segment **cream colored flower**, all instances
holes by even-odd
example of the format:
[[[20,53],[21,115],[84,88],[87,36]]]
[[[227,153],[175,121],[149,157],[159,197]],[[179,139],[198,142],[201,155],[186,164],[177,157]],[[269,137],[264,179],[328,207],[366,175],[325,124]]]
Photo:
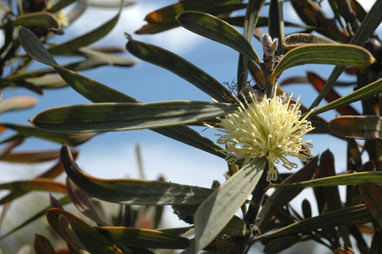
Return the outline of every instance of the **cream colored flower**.
[[[258,99],[256,94],[250,93],[244,103],[241,103],[236,112],[226,115],[221,121],[222,129],[217,129],[225,134],[216,134],[220,137],[217,142],[226,145],[227,159],[229,163],[234,163],[242,159],[247,163],[256,158],[266,157],[268,161],[268,181],[277,180],[277,171],[274,166],[281,162],[284,167],[288,169],[296,168],[298,165],[288,160],[286,156],[293,156],[305,161],[311,158],[312,154],[309,148],[312,148],[311,140],[303,141],[302,136],[313,129],[310,121],[306,120],[307,115],[303,118],[300,109],[299,97],[295,103],[291,103],[292,94],[285,103],[281,97],[276,96],[269,98]]]

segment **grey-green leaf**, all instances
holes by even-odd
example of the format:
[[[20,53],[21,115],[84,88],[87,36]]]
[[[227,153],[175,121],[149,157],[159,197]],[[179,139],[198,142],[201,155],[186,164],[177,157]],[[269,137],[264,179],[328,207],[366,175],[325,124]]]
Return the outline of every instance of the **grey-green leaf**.
[[[277,65],[273,71],[271,77],[274,81],[284,70],[298,65],[307,64],[328,64],[344,66],[366,67],[375,62],[375,60],[371,53],[363,48],[358,46],[345,44],[311,44],[309,45],[301,46],[289,51],[281,60]]]
[[[155,128],[188,124],[211,119],[233,112],[237,109],[237,105],[232,104],[214,103],[199,101],[169,101],[165,102],[143,103],[99,103],[87,105],[77,105],[60,107],[49,109],[40,113],[30,120],[35,125],[41,128],[57,131],[80,131],[93,132],[114,131],[133,130],[149,128]]]
[[[126,45],[127,50],[135,56],[143,60],[162,67],[170,71],[188,81],[210,96],[221,102],[235,102],[236,100],[230,91],[221,84],[215,79],[205,72],[181,57],[171,52],[150,44],[137,41],[132,39],[131,35],[126,35],[129,41]]]
[[[195,253],[203,249],[210,244],[230,220],[254,189],[261,178],[265,168],[266,161],[263,157],[247,165],[242,168],[211,194],[199,207],[195,215]]]
[[[95,178],[85,174],[77,165],[74,161],[68,147],[64,146],[61,150],[61,160],[67,174],[76,185],[94,197],[111,202],[129,204],[154,205],[183,204],[200,204],[212,191],[212,190],[205,188],[193,186],[176,184],[175,183],[160,181],[153,181],[138,179],[131,179],[127,178],[123,179],[105,179]]]
[[[249,57],[256,62],[259,63],[262,61],[244,36],[235,28],[228,23],[210,14],[205,13],[201,12],[191,11],[187,11],[180,14],[177,18],[178,22],[185,28],[191,31],[200,35],[228,46]]]

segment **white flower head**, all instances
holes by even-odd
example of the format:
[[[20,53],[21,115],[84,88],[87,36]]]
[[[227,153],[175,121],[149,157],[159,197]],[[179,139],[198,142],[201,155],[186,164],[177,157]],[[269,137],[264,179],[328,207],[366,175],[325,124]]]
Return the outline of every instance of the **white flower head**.
[[[292,94],[286,102],[280,97],[276,96],[268,99],[265,95],[262,99],[258,99],[257,94],[249,93],[249,96],[243,96],[245,103],[241,103],[236,112],[226,115],[224,119],[219,119],[221,122],[222,129],[217,129],[224,134],[216,134],[220,136],[217,143],[226,145],[227,161],[232,164],[244,158],[244,164],[258,158],[265,157],[268,161],[268,181],[277,180],[277,171],[274,166],[280,163],[287,169],[297,168],[297,164],[288,160],[286,156],[293,156],[298,158],[303,161],[307,161],[312,155],[310,148],[312,147],[311,140],[303,141],[303,135],[314,129],[309,121],[301,115],[299,97],[295,103],[291,102]]]

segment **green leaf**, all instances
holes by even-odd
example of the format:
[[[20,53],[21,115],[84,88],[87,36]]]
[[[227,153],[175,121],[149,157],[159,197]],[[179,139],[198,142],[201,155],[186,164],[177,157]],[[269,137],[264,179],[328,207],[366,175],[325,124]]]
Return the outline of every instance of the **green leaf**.
[[[379,14],[382,12],[382,1],[376,1],[373,5],[370,10],[366,16],[362,21],[361,25],[358,28],[355,34],[349,43],[361,46],[365,44],[367,40],[371,37],[376,29],[382,21],[382,15]],[[327,94],[331,89],[334,84],[344,69],[343,67],[336,66],[330,75],[326,83],[324,88],[316,98],[312,104],[309,109],[313,109],[315,107],[319,105],[322,100]]]
[[[57,29],[59,28],[59,24],[56,18],[51,13],[45,12],[34,12],[30,13],[24,14],[12,21],[12,25],[14,26],[33,27],[37,27],[45,29]],[[4,28],[6,26],[1,24],[0,28]]]
[[[61,10],[74,2],[76,1],[74,0],[60,0],[56,2],[49,10],[49,12],[54,13],[55,13]]]
[[[83,76],[79,74],[61,67],[57,65],[52,56],[45,49],[39,40],[31,31],[22,28],[19,34],[20,41],[27,53],[32,57],[39,61],[54,67],[71,87],[86,98],[94,102],[134,102],[138,103],[139,101],[107,86]],[[223,158],[225,158],[222,148],[210,140],[187,126],[173,126],[171,127],[158,128],[153,130],[161,134],[182,142]]]
[[[189,239],[182,237],[169,234],[156,230],[135,228],[121,227],[97,227],[96,229],[118,246],[129,247],[161,248],[166,249],[185,249],[189,244]]]
[[[75,184],[92,196],[107,201],[128,204],[158,205],[173,204],[200,204],[212,191],[209,189],[160,181],[153,181],[137,179],[131,179],[127,178],[123,179],[110,179],[110,180],[95,178],[85,174],[79,168],[73,160],[69,148],[64,146],[61,150],[61,160],[67,174]]]
[[[283,5],[283,0],[271,0],[270,3],[268,16],[269,18],[268,28],[268,32],[272,39],[278,38],[278,47],[276,52],[276,56],[279,56],[283,54],[284,29]]]
[[[362,184],[366,185],[371,184],[382,184],[382,172],[361,172],[345,174],[337,175],[328,177],[324,177],[317,179],[307,181],[303,181],[298,183],[278,184],[272,184],[273,187],[288,187],[286,188],[293,187],[308,187],[325,186],[348,185],[355,185]]]
[[[185,28],[195,33],[228,46],[249,57],[256,62],[259,63],[262,61],[244,36],[235,28],[228,23],[212,15],[205,13],[193,11],[187,11],[180,14],[177,18],[178,22]]]
[[[37,102],[37,101],[35,98],[31,97],[23,96],[25,97],[16,97],[4,100],[0,102],[0,113],[2,113],[10,111],[15,111],[30,108],[34,106]]]
[[[349,94],[329,103],[313,111],[312,114],[317,114],[325,112],[329,110],[338,108],[345,105],[361,100],[363,100],[366,98],[381,92],[382,90],[382,79],[380,79],[361,88]]]
[[[369,139],[382,139],[382,130],[381,126],[382,122],[382,117],[373,115],[369,115],[365,116],[344,116],[338,117],[334,119],[329,122],[329,128],[331,133],[339,136],[348,138]]]
[[[0,126],[17,131],[18,135],[25,137],[35,137],[55,142],[61,144],[65,144],[73,146],[79,145],[89,140],[95,136],[95,134],[85,133],[73,133],[69,132],[65,133],[53,132],[39,129],[31,126],[11,124],[7,123],[0,123]]]
[[[57,131],[72,131],[76,132],[81,131],[92,132],[136,130],[139,129],[164,127],[178,125],[189,124],[205,120],[212,119],[236,111],[237,105],[218,103],[191,101],[170,101],[166,102],[142,103],[99,103],[87,105],[77,105],[52,108],[40,113],[29,121],[40,128]]]
[[[330,64],[343,66],[366,67],[375,62],[374,57],[368,51],[361,47],[353,45],[343,44],[312,44],[310,45],[301,46],[289,51],[281,60],[277,65],[271,74],[271,78],[275,79],[280,76],[283,71],[294,66],[305,64]]]
[[[48,50],[51,54],[62,55],[69,54],[79,48],[87,46],[99,40],[108,34],[115,26],[119,18],[122,9],[121,7],[117,15],[99,27],[85,34],[58,45],[50,47]]]
[[[186,60],[171,52],[150,44],[133,40],[131,36],[127,35],[128,41],[126,47],[129,52],[135,56],[143,60],[159,66],[168,70],[188,81],[210,96],[221,102],[235,102],[236,100],[230,91],[208,74],[203,71]]]
[[[268,241],[289,235],[295,235],[300,234],[305,232],[308,233],[314,231],[318,229],[327,227],[332,226],[351,224],[361,224],[370,221],[370,216],[369,212],[364,204],[348,207],[328,212],[322,215],[299,221],[272,232],[253,237],[255,241]]]
[[[266,161],[265,159],[261,158],[243,167],[210,195],[199,207],[195,215],[195,253],[203,249],[211,243],[227,224],[242,205],[254,189],[264,172]]]

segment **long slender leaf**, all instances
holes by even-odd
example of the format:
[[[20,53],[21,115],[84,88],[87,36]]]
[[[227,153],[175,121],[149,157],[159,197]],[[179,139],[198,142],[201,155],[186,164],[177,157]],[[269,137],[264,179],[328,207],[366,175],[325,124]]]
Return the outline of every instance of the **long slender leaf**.
[[[87,46],[97,41],[107,35],[115,26],[119,18],[122,9],[120,6],[120,9],[117,15],[99,27],[85,34],[66,42],[49,48],[48,50],[51,54],[60,55],[65,54],[69,54],[77,49],[82,47]]]
[[[269,17],[268,29],[268,33],[269,33],[272,39],[278,38],[278,47],[276,53],[277,57],[283,54],[284,29],[283,5],[283,0],[272,0],[270,2],[268,18]]]
[[[266,163],[265,159],[259,159],[242,168],[211,194],[199,207],[195,215],[195,253],[203,249],[210,244],[221,231],[234,215],[254,189],[261,177],[264,171]]]
[[[19,33],[19,37],[22,45],[27,53],[36,60],[51,66],[54,67],[70,86],[86,98],[94,102],[133,102],[138,103],[139,101],[107,86],[59,66],[57,64],[51,55],[45,49],[41,43],[31,31],[22,28]],[[210,140],[187,126],[173,126],[171,127],[158,128],[153,130],[161,134],[182,142],[223,158],[225,158],[222,148]]]
[[[285,70],[294,66],[305,64],[329,64],[345,66],[366,67],[375,62],[374,57],[368,51],[361,47],[353,45],[343,44],[312,44],[310,45],[301,46],[289,51],[276,66],[272,73],[272,79],[276,79]]]
[[[41,128],[57,131],[84,131],[88,132],[133,130],[149,128],[154,128],[188,124],[196,122],[215,118],[237,110],[237,106],[229,104],[191,101],[172,101],[170,102],[144,103],[101,103],[86,105],[78,105],[63,107],[59,107],[47,110],[40,113],[30,120],[35,125]]]
[[[380,79],[357,90],[349,94],[329,103],[317,109],[312,112],[313,114],[317,114],[325,112],[329,110],[338,108],[356,101],[362,100],[368,97],[376,94],[381,92],[382,90],[382,79]]]
[[[291,188],[298,187],[308,187],[325,186],[348,185],[355,185],[382,184],[382,172],[362,172],[346,174],[339,175],[321,178],[308,181],[303,181],[298,183],[278,184],[273,184],[272,187],[287,187],[285,188],[293,187]]]
[[[294,223],[277,230],[273,232],[261,235],[254,237],[254,240],[258,240],[267,241],[279,238],[284,236],[291,235],[300,234],[304,232],[310,232],[320,228],[324,228],[330,226],[334,226],[346,224],[359,224],[364,223],[370,221],[370,215],[365,205],[361,204],[356,206],[348,207],[325,213],[325,214],[314,217],[300,221]]]
[[[57,29],[59,28],[59,24],[55,16],[47,12],[33,12],[31,13],[23,14],[12,21],[12,25],[15,26],[33,27],[37,27],[47,29]],[[4,28],[4,25],[2,25],[1,28]]]
[[[135,247],[155,248],[176,249],[185,249],[189,244],[189,239],[182,237],[176,236],[162,232],[157,230],[144,229],[121,227],[99,227],[96,229],[118,246]]]
[[[73,182],[85,191],[95,197],[107,201],[128,204],[143,204],[148,205],[152,204],[156,205],[175,204],[200,204],[212,191],[209,189],[160,181],[152,181],[137,179],[118,179],[106,180],[92,177],[82,172],[73,160],[69,148],[64,146],[61,150],[61,160],[64,166],[66,172]]]
[[[212,15],[205,13],[193,11],[188,11],[184,12],[177,17],[178,22],[185,28],[193,32],[208,38],[226,45],[249,57],[256,62],[259,63],[262,61],[254,50],[251,45],[241,33],[228,23]]]
[[[171,52],[150,44],[137,41],[132,39],[131,35],[127,35],[129,41],[126,45],[127,50],[135,56],[143,60],[162,67],[170,71],[188,81],[212,97],[221,102],[235,102],[235,99],[231,92],[211,76],[184,59]]]
[[[348,138],[369,139],[382,139],[382,117],[373,115],[362,116],[344,116],[335,118],[329,122],[329,126],[330,132],[336,135]]]
[[[382,15],[379,14],[382,12],[382,1],[379,0],[374,3],[372,7],[364,19],[349,43],[361,46],[367,41],[374,32],[378,26],[382,21]],[[344,67],[336,66],[330,75],[323,89],[313,102],[309,109],[313,109],[315,107],[319,105],[322,100],[330,90],[344,69]]]

